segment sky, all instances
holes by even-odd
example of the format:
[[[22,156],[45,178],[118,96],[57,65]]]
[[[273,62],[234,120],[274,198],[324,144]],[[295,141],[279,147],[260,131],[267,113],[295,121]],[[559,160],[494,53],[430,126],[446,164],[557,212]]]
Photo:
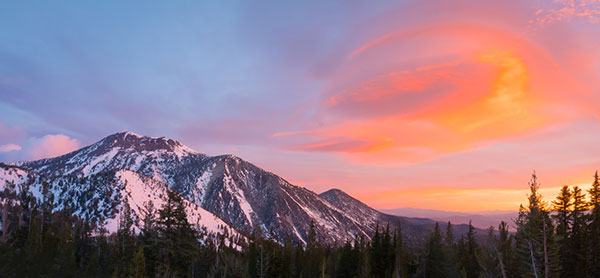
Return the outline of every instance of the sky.
[[[588,187],[600,165],[600,43],[600,1],[510,1],[434,1],[27,1],[5,1],[0,12],[0,161],[33,160],[61,155],[98,141],[109,134],[127,130],[146,135],[173,138],[204,154],[234,154],[297,184],[318,192],[337,187],[374,207],[382,209],[409,207],[460,211],[515,210],[526,201],[527,184],[534,169],[539,177],[545,199],[553,199],[564,184]]]

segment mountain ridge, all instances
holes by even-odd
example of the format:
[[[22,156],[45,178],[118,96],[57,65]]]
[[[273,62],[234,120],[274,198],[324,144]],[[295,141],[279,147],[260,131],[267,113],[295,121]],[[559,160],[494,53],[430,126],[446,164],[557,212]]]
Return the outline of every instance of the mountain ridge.
[[[149,137],[130,132],[120,132],[108,136],[93,144],[61,156],[15,164],[45,176],[54,178],[69,177],[85,178],[109,171],[129,171],[138,175],[148,183],[162,184],[166,189],[175,191],[192,204],[213,214],[233,229],[247,235],[258,229],[264,234],[268,234],[281,243],[286,237],[298,242],[306,242],[312,224],[317,235],[327,243],[337,244],[363,236],[369,239],[378,226],[388,224],[394,228],[399,224],[408,237],[415,237],[434,227],[436,221],[428,219],[393,216],[373,209],[339,189],[334,189],[318,194],[303,187],[295,186],[282,178],[234,155],[209,156],[198,152],[177,141],[163,137]],[[465,226],[456,225],[457,234],[465,232]]]

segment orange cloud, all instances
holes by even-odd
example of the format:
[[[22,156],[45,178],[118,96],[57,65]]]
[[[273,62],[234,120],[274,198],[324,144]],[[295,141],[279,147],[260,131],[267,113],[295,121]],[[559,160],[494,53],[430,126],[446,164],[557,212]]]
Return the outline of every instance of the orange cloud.
[[[535,126],[537,119],[527,111],[527,101],[526,88],[529,77],[526,67],[520,59],[508,52],[495,52],[477,57],[477,62],[488,65],[487,72],[492,72],[491,68],[497,68],[498,73],[495,78],[479,77],[477,73],[456,71],[460,63],[448,63],[438,66],[421,67],[415,71],[386,74],[364,82],[355,90],[343,92],[329,99],[326,105],[330,110],[343,109],[352,112],[363,110],[372,102],[374,115],[379,117],[343,121],[337,124],[310,131],[311,135],[322,138],[333,138],[337,137],[345,139],[327,139],[293,148],[303,150],[349,152],[347,153],[384,151],[394,156],[394,160],[418,160],[433,155],[467,148],[472,143],[522,131]],[[414,105],[398,111],[388,111],[389,115],[378,116],[377,109],[385,110],[385,102],[394,104],[390,109],[399,109],[403,103],[410,102]],[[444,88],[448,91],[444,94],[435,93],[428,97],[429,91]],[[454,103],[450,106],[443,103],[448,99],[453,99]],[[466,78],[470,74],[477,77],[474,82]],[[373,155],[373,159],[382,160],[381,155]],[[402,97],[396,103],[393,98],[398,96]],[[494,82],[487,86],[481,81]]]
[[[476,139],[487,139],[526,130],[536,126],[541,120],[529,110],[531,106],[527,89],[530,76],[527,67],[520,58],[507,51],[501,51],[478,56],[479,61],[493,65],[500,69],[492,85],[492,90],[487,94],[458,109],[451,111],[439,110],[429,117],[434,122],[449,129],[454,133],[459,134],[464,137],[479,137]]]
[[[587,94],[585,87],[579,86],[542,48],[521,36],[497,29],[471,25],[448,24],[409,28],[383,36],[365,44],[352,53],[345,68],[333,82],[330,93],[324,100],[322,108],[315,121],[319,124],[299,131],[277,134],[295,138],[291,149],[308,151],[337,152],[360,164],[403,164],[424,161],[446,154],[476,149],[501,139],[528,134],[546,126],[563,122],[573,116],[569,111],[572,100],[564,92],[581,95]],[[407,52],[411,47],[421,46],[420,51],[436,56],[420,55],[425,58],[407,59]],[[422,44],[434,40],[439,44]],[[402,64],[402,69],[394,70]]]

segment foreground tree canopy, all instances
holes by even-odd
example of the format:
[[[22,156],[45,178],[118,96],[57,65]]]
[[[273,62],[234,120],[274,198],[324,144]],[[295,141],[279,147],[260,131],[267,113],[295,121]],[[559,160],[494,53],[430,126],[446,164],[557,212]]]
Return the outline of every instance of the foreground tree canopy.
[[[600,277],[600,181],[596,172],[591,189],[586,193],[578,187],[564,186],[555,200],[550,203],[545,202],[539,192],[539,183],[535,172],[529,184],[528,204],[521,206],[514,233],[509,231],[509,223],[501,222],[498,227],[490,227],[486,240],[478,240],[471,225],[468,233],[456,238],[449,222],[444,227],[437,224],[430,233],[419,238],[405,238],[400,229],[392,230],[382,223],[370,240],[362,236],[340,246],[327,246],[321,242],[312,224],[306,243],[294,243],[290,239],[277,243],[259,229],[244,240],[224,233],[215,236],[200,232],[188,222],[181,196],[169,191],[167,202],[158,209],[151,203],[145,203],[141,229],[135,229],[130,207],[121,207],[118,231],[109,235],[101,219],[81,219],[75,216],[69,208],[53,208],[53,194],[43,189],[41,201],[34,198],[26,188],[17,189],[15,184],[7,183],[4,191],[0,193],[0,277],[465,277],[469,278],[484,277]],[[155,219],[155,210],[160,217]]]

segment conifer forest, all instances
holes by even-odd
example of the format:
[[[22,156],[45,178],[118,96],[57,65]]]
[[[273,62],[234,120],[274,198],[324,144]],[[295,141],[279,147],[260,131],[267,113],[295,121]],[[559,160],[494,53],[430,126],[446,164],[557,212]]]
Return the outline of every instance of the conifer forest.
[[[7,184],[1,196],[0,277],[333,277],[500,277],[504,278],[517,277],[600,277],[600,180],[596,173],[591,189],[586,192],[577,186],[564,186],[553,201],[545,201],[539,192],[539,182],[534,172],[529,183],[530,192],[526,203],[520,207],[518,218],[512,223],[501,222],[497,227],[491,227],[485,240],[475,238],[471,224],[468,233],[459,237],[455,236],[451,225],[436,224],[435,228],[420,239],[408,241],[399,229],[391,230],[386,222],[381,224],[370,240],[363,236],[339,245],[326,245],[320,242],[318,234],[312,229],[305,244],[291,241],[277,242],[259,229],[243,238],[224,232],[216,236],[200,233],[187,221],[181,197],[170,191],[167,202],[161,207],[155,208],[152,203],[145,203],[146,217],[142,218],[143,228],[135,230],[129,206],[122,207],[117,233],[108,234],[101,220],[90,221],[76,217],[69,208],[56,209],[52,205],[52,193],[44,192],[40,202],[25,190],[16,190],[15,185]],[[157,210],[159,217],[151,217]]]

